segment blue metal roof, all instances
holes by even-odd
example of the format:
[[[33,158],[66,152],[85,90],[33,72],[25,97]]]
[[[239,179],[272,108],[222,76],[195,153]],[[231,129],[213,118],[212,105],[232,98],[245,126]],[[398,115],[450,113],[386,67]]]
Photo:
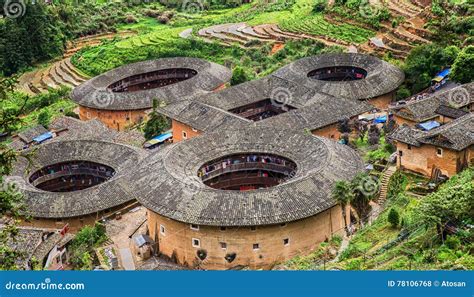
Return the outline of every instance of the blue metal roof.
[[[53,136],[51,132],[46,132],[48,133],[45,133],[41,135],[34,138],[33,137],[33,141],[37,143],[41,143],[47,140],[52,138]]]
[[[432,80],[439,81],[440,81],[446,78],[450,73],[451,69],[450,68],[446,68],[448,69],[445,69],[441,71],[437,74],[436,75],[434,79]]]
[[[440,125],[441,124],[436,121],[429,121],[422,123],[418,124],[419,127],[427,131],[429,131],[440,126]]]
[[[164,133],[166,134],[162,134],[158,136],[152,138],[152,140],[157,140],[158,142],[162,142],[172,137],[172,133]]]
[[[373,121],[376,123],[384,123],[388,120],[387,119],[386,115],[378,117]]]

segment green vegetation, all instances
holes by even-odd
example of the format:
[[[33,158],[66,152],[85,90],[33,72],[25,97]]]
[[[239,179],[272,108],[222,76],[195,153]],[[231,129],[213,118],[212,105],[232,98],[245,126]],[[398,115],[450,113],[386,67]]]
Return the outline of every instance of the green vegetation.
[[[320,267],[324,268],[327,262],[333,260],[335,257],[339,248],[340,248],[342,242],[342,238],[338,235],[334,235],[328,242],[324,242],[319,245],[316,249],[309,254],[304,256],[297,256],[286,262],[282,264],[286,269],[293,270],[311,270]]]
[[[445,48],[436,44],[429,44],[414,48],[410,53],[405,62],[403,69],[406,75],[406,79],[404,83],[404,88],[410,91],[411,94],[415,94],[430,86],[431,80],[438,72],[454,63],[460,51],[456,46],[450,46]],[[470,77],[472,81],[474,77]]]
[[[24,213],[26,207],[23,196],[13,184],[9,184],[5,182],[4,177],[10,175],[19,153],[12,149],[4,142],[0,142],[0,184],[1,188],[0,195],[0,217],[9,216],[13,220],[4,220],[2,228],[0,230],[0,270],[11,270],[18,269],[16,261],[24,259],[24,255],[19,251],[13,248],[10,243],[14,242],[18,232],[17,225],[19,220],[27,219]],[[6,131],[12,131],[14,126],[19,122],[18,114],[13,113],[16,111],[1,109],[0,116],[0,127]],[[13,89],[14,81],[11,79],[0,79],[0,104],[4,104],[9,101]]]
[[[395,228],[398,227],[400,218],[398,211],[394,208],[391,208],[388,214],[388,218],[387,219],[390,224]]]
[[[320,7],[320,4],[316,3],[312,0],[298,0],[292,8],[292,15],[281,22],[279,24],[282,29],[294,32],[312,34],[312,35],[321,36],[342,40],[351,43],[362,43],[366,41],[371,37],[375,35],[375,32],[371,30],[362,28],[359,26],[353,25],[343,22],[336,24],[327,21],[324,16],[324,13],[314,11],[315,6]]]
[[[362,270],[371,269],[391,270],[396,269],[404,270],[409,269],[429,270],[434,269],[467,269],[472,270],[474,266],[474,256],[472,252],[474,246],[472,230],[468,227],[472,222],[474,211],[474,168],[465,170],[441,186],[438,191],[425,197],[420,200],[407,194],[405,188],[419,181],[410,175],[398,172],[393,175],[390,181],[390,188],[388,200],[389,207],[371,225],[364,228],[356,234],[345,251],[341,255],[338,262],[327,265],[326,269]],[[395,217],[393,209],[399,214],[399,227],[394,228]],[[447,226],[451,226],[448,233]]]
[[[58,89],[50,89],[48,93],[39,94],[35,96],[31,96],[16,92],[10,92],[8,95],[8,99],[0,102],[1,112],[2,116],[6,119],[9,119],[7,126],[0,127],[5,132],[15,132],[29,128],[37,124],[48,123],[68,112],[70,113],[77,106],[69,99],[70,89],[65,87]],[[47,122],[40,122],[47,119],[46,113],[49,117]],[[39,115],[43,113],[41,117]]]
[[[144,129],[144,136],[146,140],[149,140],[154,137],[161,134],[165,131],[170,128],[170,124],[171,124],[168,118],[167,118],[163,115],[155,111],[158,106],[158,102],[155,98],[153,101],[153,110],[150,114],[149,119],[146,123]]]
[[[50,8],[43,2],[33,5],[28,2],[25,9],[25,16],[18,18],[8,18],[0,19],[0,76],[4,75],[9,76],[38,62],[50,59],[61,54],[65,44],[66,38],[60,28],[61,22],[58,15],[52,12]],[[1,1],[2,8],[5,1]],[[48,23],[48,26],[43,25]]]
[[[70,247],[71,255],[70,260],[73,265],[75,269],[84,270],[92,270],[93,267],[95,254],[94,249],[99,246],[107,240],[107,237],[104,224],[97,223],[93,226],[86,226],[81,229],[76,235],[72,242]]]
[[[364,23],[369,25],[376,29],[380,29],[380,22],[389,20],[392,16],[387,8],[377,5],[370,5],[370,2],[366,0],[349,0],[347,1],[335,1],[335,5],[327,12],[339,15],[345,19],[349,19],[356,20],[361,23]]]
[[[51,117],[48,111],[49,110],[43,109],[38,115],[37,121],[39,125],[41,125],[47,129],[50,123]]]
[[[451,79],[460,83],[468,83],[474,81],[474,46],[468,46],[461,51],[457,56],[453,64],[451,76]]]
[[[289,42],[286,44],[285,49],[280,51],[276,55],[271,55],[271,45],[267,44],[257,49],[243,49],[237,46],[225,47],[217,44],[209,43],[196,39],[170,39],[162,41],[159,45],[151,46],[119,47],[113,42],[106,42],[101,47],[85,48],[72,58],[73,63],[84,72],[89,75],[94,76],[119,66],[126,64],[149,59],[182,56],[202,58],[210,61],[229,66],[238,65],[245,68],[248,76],[247,79],[251,79],[264,76],[270,73],[296,59],[309,55],[314,55],[320,53],[324,47],[321,43],[313,40],[305,40]]]

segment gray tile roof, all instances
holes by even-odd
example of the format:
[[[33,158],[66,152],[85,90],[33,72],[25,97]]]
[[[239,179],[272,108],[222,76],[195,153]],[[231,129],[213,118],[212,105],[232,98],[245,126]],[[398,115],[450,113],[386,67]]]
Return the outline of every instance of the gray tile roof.
[[[257,122],[256,125],[269,127],[276,126],[298,129],[309,128],[311,131],[372,110],[373,106],[365,102],[327,95],[310,90],[303,86],[273,76],[269,76],[262,79],[252,81],[228,88],[218,92],[200,96],[191,100],[178,102],[158,109],[159,112],[169,117],[184,123],[196,129],[206,132],[211,132],[241,124],[249,123],[250,121],[228,111],[235,108],[267,99],[271,99],[278,104],[289,105],[298,108],[288,112]]]
[[[363,100],[372,98],[392,92],[400,86],[404,79],[404,75],[403,71],[396,67],[375,57],[368,55],[352,53],[338,53],[336,54],[327,54],[309,57],[298,60],[276,71],[273,75],[289,81],[291,81],[316,91],[338,97]],[[319,80],[308,77],[308,73],[313,70],[332,66],[352,66],[361,68],[367,71],[367,75],[365,79],[350,81],[327,81]]]
[[[176,58],[166,58],[146,61],[126,65],[116,68],[89,80],[74,89],[72,93],[72,99],[80,105],[96,109],[111,110],[128,110],[147,109],[152,107],[153,99],[166,102],[171,103],[199,94],[203,94],[211,91],[230,80],[232,74],[230,69],[223,66],[200,59],[184,57],[178,57]],[[171,68],[189,68],[197,71],[199,73],[191,78],[180,82],[159,88],[132,92],[113,92],[107,88],[109,85],[120,80],[138,74]]]
[[[394,114],[407,119],[417,122],[422,122],[437,117],[436,111],[442,104],[450,107],[459,109],[474,103],[474,83],[469,83],[444,91],[437,92],[430,96],[422,99],[411,101],[404,105],[393,107],[389,110]]]
[[[127,193],[128,184],[123,182],[123,176],[136,166],[145,153],[133,147],[105,141],[81,139],[71,140],[51,141],[35,148],[30,162],[26,158],[20,157],[14,167],[14,173],[10,176],[6,177],[6,181],[15,183],[24,195],[29,214],[36,218],[63,218],[74,217],[91,214],[114,207],[133,200]],[[38,189],[29,183],[29,176],[35,171],[49,165],[72,160],[90,161],[110,166],[116,171],[115,176],[106,182],[90,188],[73,192],[49,192]]]
[[[145,159],[128,178],[130,194],[137,198],[145,207],[166,217],[184,222],[204,225],[231,226],[259,225],[283,223],[309,217],[327,209],[336,203],[331,197],[331,190],[336,180],[349,180],[358,172],[363,170],[363,164],[357,153],[348,147],[326,139],[286,129],[265,129],[249,126],[208,134],[175,144]],[[216,190],[203,184],[197,174],[198,169],[206,162],[231,154],[259,152],[276,154],[294,161],[299,166],[293,178],[277,186],[245,192]]]
[[[188,125],[202,132],[212,132],[221,129],[229,129],[241,125],[250,123],[251,121],[221,109],[193,100],[185,100],[187,101],[182,101],[156,109],[157,111],[173,119]]]
[[[22,254],[22,257],[15,261],[16,266],[21,270],[29,270],[29,262],[32,257],[34,253],[36,248],[41,244],[42,240],[43,231],[38,229],[32,229],[18,228],[18,233],[14,239],[8,239],[6,244],[9,248]],[[3,224],[0,229],[4,228]]]
[[[361,102],[353,100],[341,98],[329,97],[331,98],[326,98],[301,109],[297,109],[257,122],[257,126],[270,127],[279,127],[291,129],[305,129],[314,130],[340,122],[341,120],[348,119],[373,110],[373,106],[365,102]]]
[[[464,150],[474,144],[474,114],[470,113],[451,122],[429,131],[423,131],[410,127],[407,125],[403,125],[395,130],[390,136],[391,139],[416,146],[420,146],[426,144],[442,147],[458,151]]]
[[[468,112],[461,109],[459,109],[444,105],[440,105],[435,111],[436,114],[454,119],[459,118],[467,114],[468,114]]]
[[[18,133],[18,137],[24,142],[28,144],[32,142],[34,138],[48,132],[48,130],[43,127],[44,126],[38,125],[37,126],[30,128],[22,132]]]

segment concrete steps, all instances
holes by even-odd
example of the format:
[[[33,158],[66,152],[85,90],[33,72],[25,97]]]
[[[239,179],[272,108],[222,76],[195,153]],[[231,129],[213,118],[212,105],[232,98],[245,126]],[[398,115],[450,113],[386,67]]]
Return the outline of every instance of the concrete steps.
[[[389,166],[384,172],[381,179],[381,189],[378,197],[375,202],[379,205],[383,205],[385,202],[387,198],[388,188],[389,181],[391,177],[396,171],[396,167],[394,166]]]

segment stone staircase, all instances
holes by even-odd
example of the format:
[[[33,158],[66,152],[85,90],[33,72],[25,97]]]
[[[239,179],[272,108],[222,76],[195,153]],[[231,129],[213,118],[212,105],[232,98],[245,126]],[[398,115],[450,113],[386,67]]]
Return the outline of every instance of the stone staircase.
[[[384,172],[381,179],[381,189],[378,197],[375,202],[379,205],[383,205],[385,202],[387,198],[388,188],[389,181],[391,177],[396,171],[396,166],[389,166]]]

